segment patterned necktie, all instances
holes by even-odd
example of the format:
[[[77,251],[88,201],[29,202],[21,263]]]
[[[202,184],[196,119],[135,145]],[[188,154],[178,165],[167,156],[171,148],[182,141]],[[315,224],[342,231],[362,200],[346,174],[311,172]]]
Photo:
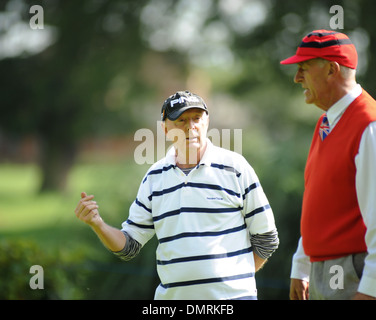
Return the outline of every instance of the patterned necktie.
[[[319,129],[319,134],[322,141],[329,135],[330,131],[329,123],[326,114],[325,114],[322,120],[322,122]]]

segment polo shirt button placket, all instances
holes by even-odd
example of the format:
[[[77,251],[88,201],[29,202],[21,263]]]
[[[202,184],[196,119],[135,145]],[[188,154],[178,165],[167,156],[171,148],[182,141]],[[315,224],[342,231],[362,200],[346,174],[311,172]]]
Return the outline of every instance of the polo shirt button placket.
[[[184,180],[184,181],[185,186],[188,182],[188,178],[186,174],[181,170],[180,169],[180,173],[179,173]]]
[[[188,175],[185,175],[185,183],[184,181],[185,185],[187,185],[189,178],[189,177],[191,173],[190,171]]]

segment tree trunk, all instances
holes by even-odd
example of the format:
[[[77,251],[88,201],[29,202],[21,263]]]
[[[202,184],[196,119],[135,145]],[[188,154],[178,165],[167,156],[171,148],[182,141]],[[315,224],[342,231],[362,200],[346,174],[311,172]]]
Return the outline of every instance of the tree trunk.
[[[42,173],[42,180],[40,188],[40,192],[53,191],[64,191],[66,188],[68,174],[74,162],[76,154],[76,146],[74,143],[66,141],[62,142],[57,142],[48,138],[42,138],[39,163]]]

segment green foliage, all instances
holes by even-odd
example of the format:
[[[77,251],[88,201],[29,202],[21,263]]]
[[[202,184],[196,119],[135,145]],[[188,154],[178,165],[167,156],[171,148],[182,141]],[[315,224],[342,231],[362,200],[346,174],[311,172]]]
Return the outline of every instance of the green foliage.
[[[138,186],[144,173],[144,169],[131,161],[122,163],[75,165],[69,177],[68,191],[64,193],[52,192],[40,195],[37,191],[40,172],[35,165],[19,165],[1,164],[0,169],[0,299],[152,299],[158,282],[155,266],[156,239],[152,240],[143,249],[140,255],[130,262],[123,262],[105,249],[90,228],[75,217],[74,210],[80,197],[80,192],[85,191],[95,195],[102,215],[106,222],[117,227],[127,218],[128,209],[136,194]],[[31,276],[30,267],[34,265],[41,265],[44,270],[44,290],[31,290],[29,283]]]
[[[78,273],[72,266],[82,263],[83,257],[82,252],[76,252],[72,251],[66,252],[57,250],[52,253],[44,252],[34,241],[18,240],[1,240],[0,245],[0,299],[20,299],[24,300],[35,299],[83,299],[85,292],[80,288],[87,275],[83,272]],[[44,289],[32,289],[29,283],[34,274],[30,272],[30,268],[35,265],[43,267],[43,279]]]
[[[151,119],[156,119],[162,100],[174,91],[183,87],[191,87],[207,95],[214,96],[219,92],[242,104],[253,93],[277,86],[292,93],[292,67],[280,66],[279,61],[294,53],[303,35],[314,29],[330,28],[330,7],[335,4],[343,6],[345,31],[353,36],[359,51],[361,75],[364,80],[364,87],[373,95],[375,88],[374,71],[376,67],[374,53],[376,44],[374,10],[375,2],[370,0],[352,1],[298,1],[293,0],[238,2],[234,4],[230,1],[192,1],[84,0],[77,2],[58,0],[53,2],[41,1],[44,12],[46,29],[54,31],[52,44],[39,54],[25,54],[0,60],[0,68],[5,76],[0,78],[1,105],[0,132],[18,137],[31,134],[38,136],[40,148],[40,164],[42,171],[41,190],[62,190],[66,187],[65,178],[74,162],[79,138],[90,136],[104,136],[130,133],[142,126],[149,126]],[[32,2],[27,0],[14,1],[6,0],[1,7],[4,19],[12,16],[11,8],[17,10],[8,26],[6,22],[0,35],[18,23],[28,25],[30,17],[28,10]],[[281,118],[261,102],[259,112],[263,121],[269,115],[268,120],[278,124]],[[279,99],[281,104],[289,105],[293,101],[286,95]],[[282,119],[286,124],[294,120],[287,112]],[[260,8],[265,11],[263,18],[255,16]],[[252,27],[252,19],[261,18]]]

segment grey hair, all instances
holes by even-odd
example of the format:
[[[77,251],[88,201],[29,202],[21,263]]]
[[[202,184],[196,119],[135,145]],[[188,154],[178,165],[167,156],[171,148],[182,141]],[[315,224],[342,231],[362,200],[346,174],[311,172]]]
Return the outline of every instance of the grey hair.
[[[344,79],[350,79],[355,78],[356,73],[356,69],[354,69],[341,65],[340,66],[340,70],[341,74]],[[316,58],[312,60],[314,60],[317,61],[320,67],[323,67],[327,63],[331,61],[321,58]]]

